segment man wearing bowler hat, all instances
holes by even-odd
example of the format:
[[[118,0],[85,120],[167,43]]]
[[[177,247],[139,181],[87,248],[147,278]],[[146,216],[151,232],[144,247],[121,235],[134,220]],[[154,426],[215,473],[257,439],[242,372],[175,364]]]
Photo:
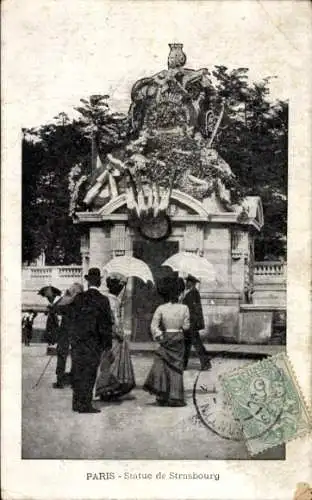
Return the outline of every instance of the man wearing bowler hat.
[[[202,370],[208,370],[211,366],[209,355],[204,346],[200,337],[199,331],[205,328],[204,320],[199,291],[196,289],[196,284],[200,281],[191,275],[187,275],[185,286],[185,291],[182,298],[182,303],[188,306],[190,313],[190,329],[184,333],[185,344],[184,361],[184,368],[186,371],[192,344],[194,345],[197,354],[200,360]]]
[[[103,351],[110,351],[112,347],[112,316],[108,298],[101,294],[99,290],[101,283],[101,276],[99,268],[90,268],[85,278],[88,283],[88,290],[78,295],[73,302],[74,309],[72,327],[72,366],[73,388],[73,401],[72,410],[81,413],[99,413],[100,411],[92,406],[93,387],[95,383],[98,368]]]

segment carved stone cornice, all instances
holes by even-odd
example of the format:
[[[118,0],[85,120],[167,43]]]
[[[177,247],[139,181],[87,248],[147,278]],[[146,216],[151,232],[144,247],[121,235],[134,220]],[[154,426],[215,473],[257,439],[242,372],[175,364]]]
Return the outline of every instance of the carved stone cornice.
[[[234,225],[237,227],[253,227],[256,231],[260,231],[263,224],[263,217],[261,201],[259,197],[248,197],[247,202],[252,207],[247,217],[241,218],[239,208],[234,212],[219,212],[209,213],[202,203],[186,193],[178,190],[173,190],[170,199],[173,202],[177,202],[189,209],[189,213],[182,215],[173,215],[170,220],[174,223],[178,223],[205,222],[213,224],[230,225]],[[125,194],[121,194],[109,202],[98,211],[90,212],[76,212],[76,223],[98,223],[103,221],[122,222],[126,222],[128,218],[126,196]],[[124,206],[125,213],[116,213],[116,211],[121,209]]]

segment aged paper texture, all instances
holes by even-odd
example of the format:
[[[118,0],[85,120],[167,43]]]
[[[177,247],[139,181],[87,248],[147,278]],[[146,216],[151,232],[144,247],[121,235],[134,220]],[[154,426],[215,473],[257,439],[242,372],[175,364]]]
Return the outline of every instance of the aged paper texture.
[[[312,109],[312,7],[309,1],[169,0],[165,1],[127,0],[24,0],[6,0],[2,6],[2,117],[1,234],[1,394],[2,498],[7,499],[161,499],[288,500],[306,495],[312,482],[312,455],[311,436],[305,435],[289,443],[275,455],[251,457],[242,443],[240,429],[214,395],[217,386],[211,375],[224,371],[224,358],[230,369],[247,362],[244,358],[234,362],[218,351],[211,371],[186,371],[184,376],[187,407],[157,408],[141,389],[149,368],[135,368],[138,387],[133,398],[105,414],[107,406],[102,406],[102,415],[80,415],[69,410],[71,390],[53,391],[55,360],[43,354],[42,345],[27,347],[21,345],[21,311],[23,303],[21,265],[22,130],[39,127],[51,121],[61,112],[71,114],[81,98],[99,94],[109,94],[113,109],[128,114],[132,85],[140,79],[154,76],[133,95],[137,113],[146,97],[152,103],[156,92],[169,96],[170,106],[175,106],[169,90],[178,69],[184,64],[180,44],[187,56],[187,68],[203,69],[221,65],[230,68],[248,68],[250,81],[259,81],[268,76],[275,76],[270,82],[271,99],[289,102],[287,278],[287,339],[286,350],[304,397],[309,405],[312,394],[312,310],[311,306],[312,260],[312,173],[311,165]],[[187,220],[183,242],[188,242],[188,252],[197,251],[197,223],[206,213],[201,202],[175,190],[173,196],[183,215],[169,214],[173,221]],[[204,85],[206,71],[188,73],[174,80],[180,102],[196,100],[188,91],[188,75]],[[164,236],[169,218],[164,218],[158,226],[144,226],[145,236],[151,240],[158,233]],[[210,186],[191,171],[188,181],[200,191]],[[220,181],[216,190],[225,207],[228,195]],[[217,278],[223,280],[229,262],[224,259]],[[211,130],[210,141],[214,141],[220,124],[216,119]],[[112,220],[122,221],[122,205],[118,205]],[[115,191],[114,172],[111,168],[109,189]],[[205,401],[214,408],[213,416],[203,410]],[[201,134],[191,139],[204,150]],[[254,226],[261,223],[261,209],[254,216]],[[230,209],[224,209],[226,222],[232,220]],[[82,215],[89,220],[93,213],[88,207]],[[88,425],[94,446],[86,441]],[[173,45],[167,71],[168,44]],[[102,254],[99,250],[94,256],[94,268]],[[170,241],[174,247],[180,236],[174,235]],[[113,233],[116,241],[120,241],[120,229]],[[224,310],[232,314],[228,302],[224,301]],[[118,166],[121,159],[116,154],[112,161]],[[240,260],[234,247],[232,261]],[[127,413],[126,406],[137,409],[136,413]],[[199,96],[194,108],[200,109],[201,100]],[[188,202],[191,212],[182,213]],[[185,135],[194,131],[180,127]],[[102,440],[93,439],[98,431]],[[217,116],[223,119],[223,107]],[[140,205],[133,203],[134,213]],[[243,310],[248,314],[250,303]],[[98,234],[95,227],[92,238]]]

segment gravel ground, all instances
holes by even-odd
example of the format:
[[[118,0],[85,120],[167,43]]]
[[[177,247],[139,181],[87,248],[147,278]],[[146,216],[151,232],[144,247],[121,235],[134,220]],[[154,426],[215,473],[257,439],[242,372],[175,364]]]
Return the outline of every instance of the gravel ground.
[[[152,459],[183,460],[223,459],[251,459],[243,442],[232,441],[220,437],[203,425],[193,421],[196,412],[192,397],[193,384],[198,373],[199,363],[196,358],[191,359],[189,368],[184,375],[187,407],[178,408],[163,408],[156,406],[153,397],[142,390],[144,380],[152,363],[152,356],[133,354],[133,360],[137,385],[136,389],[119,403],[95,403],[103,410],[98,414],[78,414],[71,411],[71,389],[56,390],[51,387],[55,379],[56,356],[54,356],[37,388],[33,388],[48,361],[45,344],[38,344],[23,348],[23,382],[22,431],[22,459]],[[212,362],[212,369],[208,372],[203,372],[201,376],[207,391],[218,391],[217,375],[225,370],[229,371],[243,364],[253,362],[247,359],[223,358],[216,356]],[[284,447],[278,447],[255,457],[255,459],[284,459]]]

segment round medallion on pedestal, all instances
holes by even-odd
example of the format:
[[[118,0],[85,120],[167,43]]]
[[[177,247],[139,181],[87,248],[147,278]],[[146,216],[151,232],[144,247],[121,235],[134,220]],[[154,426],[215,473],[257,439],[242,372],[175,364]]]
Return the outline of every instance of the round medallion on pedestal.
[[[165,239],[170,235],[171,229],[171,221],[168,215],[164,214],[156,217],[150,216],[143,217],[140,221],[139,226],[139,231],[142,236],[147,239],[157,241]]]

